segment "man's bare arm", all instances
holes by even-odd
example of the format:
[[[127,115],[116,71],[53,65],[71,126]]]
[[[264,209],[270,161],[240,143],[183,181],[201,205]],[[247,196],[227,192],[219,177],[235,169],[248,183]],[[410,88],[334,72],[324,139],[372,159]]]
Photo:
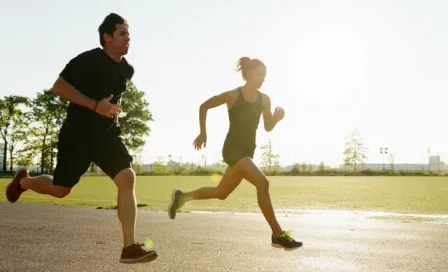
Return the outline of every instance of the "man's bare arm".
[[[97,103],[98,102],[84,95],[70,84],[64,79],[62,77],[58,77],[53,86],[52,91],[55,95],[59,96],[61,99],[80,105],[89,109],[94,110]]]

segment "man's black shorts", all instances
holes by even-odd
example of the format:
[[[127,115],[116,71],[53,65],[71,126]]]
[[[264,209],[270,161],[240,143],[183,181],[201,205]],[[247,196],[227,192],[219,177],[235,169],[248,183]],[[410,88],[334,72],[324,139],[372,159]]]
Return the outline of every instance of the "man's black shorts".
[[[92,161],[95,164],[112,179],[122,170],[127,168],[131,168],[132,164],[132,157],[129,153],[123,139],[120,135],[120,129],[115,127],[110,131],[99,137],[91,138],[80,138],[61,131],[59,136],[57,164],[53,174],[53,184],[71,188],[75,186],[79,181],[81,177],[88,169]]]

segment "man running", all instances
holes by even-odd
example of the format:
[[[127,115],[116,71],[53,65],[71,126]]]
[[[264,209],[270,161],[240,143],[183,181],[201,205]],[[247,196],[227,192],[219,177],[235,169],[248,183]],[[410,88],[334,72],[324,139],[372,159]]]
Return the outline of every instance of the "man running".
[[[121,111],[120,102],[122,94],[125,90],[127,82],[133,77],[134,69],[123,56],[127,54],[129,48],[130,40],[127,21],[119,15],[110,13],[98,28],[101,47],[83,52],[69,61],[55,82],[52,91],[62,99],[70,102],[64,123],[59,133],[57,165],[54,171],[54,176],[44,175],[30,178],[28,169],[19,170],[12,181],[8,186],[6,192],[7,199],[11,202],[16,202],[24,191],[29,190],[59,198],[67,196],[93,162],[101,168],[115,183],[118,188],[117,207],[119,220],[121,224],[123,237],[123,247],[120,262],[127,263],[147,262],[156,259],[157,253],[153,250],[148,250],[135,241],[136,211],[135,182],[136,176],[131,166],[132,159],[121,136],[121,132],[118,122],[118,115]]]
[[[282,230],[275,216],[269,193],[269,181],[254,163],[253,158],[256,147],[256,133],[261,115],[263,114],[265,131],[272,131],[275,126],[284,116],[284,110],[278,106],[272,115],[271,111],[271,102],[269,96],[258,91],[264,82],[266,74],[266,67],[260,60],[244,57],[239,60],[237,70],[242,72],[243,79],[246,81],[245,85],[236,89],[218,94],[205,101],[200,107],[199,113],[200,127],[200,134],[194,141],[194,147],[199,150],[202,146],[206,147],[207,136],[206,129],[207,110],[226,104],[228,111],[230,127],[222,149],[223,160],[229,165],[218,187],[203,187],[191,192],[184,192],[178,189],[173,190],[170,203],[168,208],[169,218],[174,219],[178,210],[188,201],[207,199],[225,199],[231,194],[244,178],[254,185],[257,191],[258,204],[272,231],[271,241],[273,247],[281,247],[285,249],[295,249],[301,247],[302,243],[294,240],[288,232]]]

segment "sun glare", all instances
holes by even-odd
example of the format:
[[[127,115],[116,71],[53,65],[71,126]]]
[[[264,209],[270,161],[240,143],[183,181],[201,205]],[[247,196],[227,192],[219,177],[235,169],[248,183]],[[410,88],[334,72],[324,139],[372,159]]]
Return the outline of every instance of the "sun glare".
[[[305,96],[314,99],[331,103],[351,99],[359,92],[359,85],[364,79],[367,66],[367,61],[365,48],[361,40],[354,33],[346,31],[329,31],[312,32],[308,33],[303,37],[300,48],[297,49],[297,63],[299,63],[300,84]]]

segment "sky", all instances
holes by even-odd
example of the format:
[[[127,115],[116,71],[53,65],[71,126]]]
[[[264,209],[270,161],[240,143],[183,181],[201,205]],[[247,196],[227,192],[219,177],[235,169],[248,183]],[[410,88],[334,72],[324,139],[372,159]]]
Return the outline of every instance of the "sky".
[[[428,163],[428,147],[432,155],[440,155],[442,160],[448,161],[448,130],[445,122],[447,114],[448,66],[447,1],[424,0],[373,0],[369,1],[349,0],[271,0],[219,1],[201,0],[133,1],[97,0],[83,6],[76,2],[50,0],[34,1],[17,0],[5,2],[0,10],[0,23],[3,27],[0,96],[16,94],[34,97],[37,92],[50,88],[65,64],[79,53],[100,46],[97,28],[106,15],[115,11],[130,22],[131,47],[127,59],[135,68],[134,84],[145,93],[155,120],[150,123],[151,131],[141,155],[141,162],[150,162],[170,155],[176,160],[200,162],[203,155],[209,164],[221,160],[221,151],[228,127],[228,118],[225,106],[209,110],[207,120],[208,143],[205,150],[195,151],[192,144],[199,131],[199,105],[210,97],[245,84],[240,73],[235,72],[236,62],[242,56],[261,59],[267,65],[267,79],[260,90],[270,96],[273,107],[282,106],[285,110],[285,117],[272,132],[265,132],[261,121],[257,137],[258,148],[271,140],[274,152],[280,154],[280,162],[285,165],[297,162],[332,165],[342,164],[345,138],[355,128],[368,149],[367,163],[382,163],[381,147],[387,147],[394,157],[395,163]],[[261,151],[257,148],[255,160],[259,162]]]

